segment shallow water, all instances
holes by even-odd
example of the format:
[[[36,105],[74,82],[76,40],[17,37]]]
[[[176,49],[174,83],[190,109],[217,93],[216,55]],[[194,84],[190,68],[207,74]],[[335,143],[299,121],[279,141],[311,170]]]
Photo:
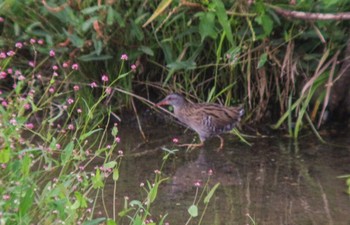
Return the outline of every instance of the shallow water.
[[[201,224],[211,225],[218,224],[253,224],[247,215],[249,214],[258,225],[282,224],[291,225],[328,224],[341,225],[350,224],[350,200],[346,192],[345,180],[336,177],[345,174],[350,174],[350,132],[333,137],[325,134],[325,138],[328,142],[338,145],[322,144],[313,136],[301,137],[297,143],[290,139],[273,137],[248,140],[253,144],[251,147],[241,142],[232,135],[224,135],[225,143],[224,149],[219,152],[215,151],[219,144],[219,139],[214,138],[205,142],[205,147],[188,152],[182,147],[166,164],[163,174],[171,179],[162,184],[156,201],[151,212],[154,220],[158,219],[160,215],[168,214],[166,220],[171,224],[185,224],[189,217],[187,210],[192,203],[196,192],[194,183],[198,181],[203,185],[207,179],[209,170],[213,171],[209,185],[220,184],[209,204]],[[178,137],[181,142],[191,141],[197,135],[191,131],[165,126],[152,130],[147,129],[148,143],[144,144],[138,129],[134,127],[120,128],[121,143],[120,147],[126,155],[120,169],[120,179],[117,186],[118,199],[113,200],[117,202],[118,211],[124,202],[124,196],[128,196],[130,200],[135,199],[141,200],[145,195],[140,187],[140,183],[154,178],[154,170],[160,168],[164,154],[160,147],[164,146],[170,149],[178,148],[171,141],[173,137]],[[109,177],[104,194],[105,203],[109,216],[112,217],[113,191],[114,183]],[[204,209],[202,200],[199,207],[199,218]],[[98,210],[104,216],[102,203]],[[189,224],[198,224],[198,217]]]

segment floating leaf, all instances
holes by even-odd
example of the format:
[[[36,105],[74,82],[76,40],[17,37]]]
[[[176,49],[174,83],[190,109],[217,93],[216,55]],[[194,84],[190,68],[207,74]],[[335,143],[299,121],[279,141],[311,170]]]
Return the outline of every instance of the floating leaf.
[[[191,217],[197,217],[198,215],[198,207],[195,205],[191,205],[188,209],[188,213],[189,213]]]

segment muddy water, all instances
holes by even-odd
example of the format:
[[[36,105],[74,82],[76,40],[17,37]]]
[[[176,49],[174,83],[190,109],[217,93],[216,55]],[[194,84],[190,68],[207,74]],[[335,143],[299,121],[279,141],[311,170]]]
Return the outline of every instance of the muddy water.
[[[263,225],[278,224],[295,225],[323,224],[346,225],[350,224],[350,201],[346,191],[345,180],[336,177],[345,174],[350,174],[350,132],[332,137],[325,135],[326,140],[337,145],[322,144],[312,136],[302,137],[298,143],[288,139],[274,137],[248,140],[253,144],[251,147],[238,141],[235,137],[228,135],[224,136],[226,146],[219,152],[214,151],[219,144],[219,140],[215,138],[207,141],[204,148],[189,152],[182,148],[166,164],[163,174],[170,178],[167,182],[162,185],[152,209],[152,217],[155,221],[161,215],[168,214],[166,221],[172,224],[185,224],[189,217],[187,209],[193,202],[196,191],[194,184],[198,181],[202,186],[207,179],[209,170],[213,171],[209,185],[221,183],[209,204],[201,224],[213,225],[218,224],[254,224],[247,215],[255,219],[256,224]],[[146,134],[149,140],[148,144],[144,144],[136,127],[120,129],[121,143],[120,148],[124,150],[126,156],[120,169],[121,175],[117,188],[118,198],[113,200],[113,183],[110,178],[105,188],[105,203],[109,216],[112,216],[112,205],[115,200],[119,209],[124,202],[124,195],[131,199],[142,199],[146,196],[139,185],[147,180],[153,180],[155,170],[160,168],[164,152],[160,148],[164,146],[170,149],[176,148],[171,140],[175,136],[182,142],[190,141],[196,136],[193,132],[171,127],[160,127],[156,130],[147,130]],[[201,200],[199,207],[199,216],[203,212],[204,206]],[[199,217],[189,223],[197,225]],[[103,208],[100,204],[99,209],[104,217]]]

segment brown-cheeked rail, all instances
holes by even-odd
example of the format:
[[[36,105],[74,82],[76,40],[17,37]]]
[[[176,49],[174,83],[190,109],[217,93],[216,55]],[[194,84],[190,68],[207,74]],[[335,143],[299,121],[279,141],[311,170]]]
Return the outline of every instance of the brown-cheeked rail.
[[[213,136],[216,136],[220,138],[220,145],[219,149],[223,149],[224,142],[223,138],[219,135],[223,133],[231,131],[236,125],[240,120],[243,114],[244,114],[244,110],[242,106],[234,107],[226,107],[218,104],[210,103],[192,103],[187,100],[181,95],[176,93],[173,93],[166,96],[163,100],[156,104],[156,106],[169,105],[173,106],[175,117],[181,122],[192,129],[198,134],[200,139],[200,143],[194,144],[183,144],[179,146],[186,146],[190,148],[194,148],[203,146],[206,139]]]

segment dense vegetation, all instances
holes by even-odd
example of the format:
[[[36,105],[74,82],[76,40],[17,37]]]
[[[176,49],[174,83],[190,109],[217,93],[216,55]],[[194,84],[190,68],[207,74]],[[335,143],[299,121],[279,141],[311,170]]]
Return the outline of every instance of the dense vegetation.
[[[281,13],[280,9],[325,13],[344,11],[350,7],[348,1],[281,1],[268,3],[264,1],[185,1],[181,0],[145,1],[41,1],[29,0],[23,1],[5,0],[0,3],[0,46],[1,136],[0,162],[2,166],[0,184],[1,207],[0,224],[27,224],[38,221],[42,224],[50,224],[61,220],[70,223],[84,222],[92,218],[93,210],[86,210],[88,194],[103,187],[103,174],[111,175],[117,183],[122,152],[117,156],[110,154],[118,148],[117,125],[111,130],[112,142],[108,137],[104,121],[114,111],[135,107],[133,98],[157,100],[170,91],[181,92],[192,98],[210,102],[219,101],[228,105],[244,103],[247,113],[244,123],[255,123],[266,121],[277,129],[285,124],[290,136],[297,138],[304,123],[314,130],[322,124],[331,91],[331,87],[341,64],[342,49],[346,46],[349,32],[348,22],[341,20],[314,20],[289,18]],[[131,224],[140,224],[147,219],[149,208],[157,194],[158,185],[165,180],[157,173],[152,187],[151,183],[145,188],[147,208],[143,208],[142,201],[134,202],[134,209],[129,209],[127,203],[119,215],[112,218],[108,223],[113,224],[132,214]],[[90,173],[84,170],[94,157],[105,157],[105,163]],[[58,175],[54,180],[48,181],[47,173]],[[99,135],[95,142],[89,143],[90,135]],[[195,216],[196,206],[192,206],[190,216]],[[93,153],[87,151],[96,146],[98,150]],[[214,192],[209,192],[206,205]]]

